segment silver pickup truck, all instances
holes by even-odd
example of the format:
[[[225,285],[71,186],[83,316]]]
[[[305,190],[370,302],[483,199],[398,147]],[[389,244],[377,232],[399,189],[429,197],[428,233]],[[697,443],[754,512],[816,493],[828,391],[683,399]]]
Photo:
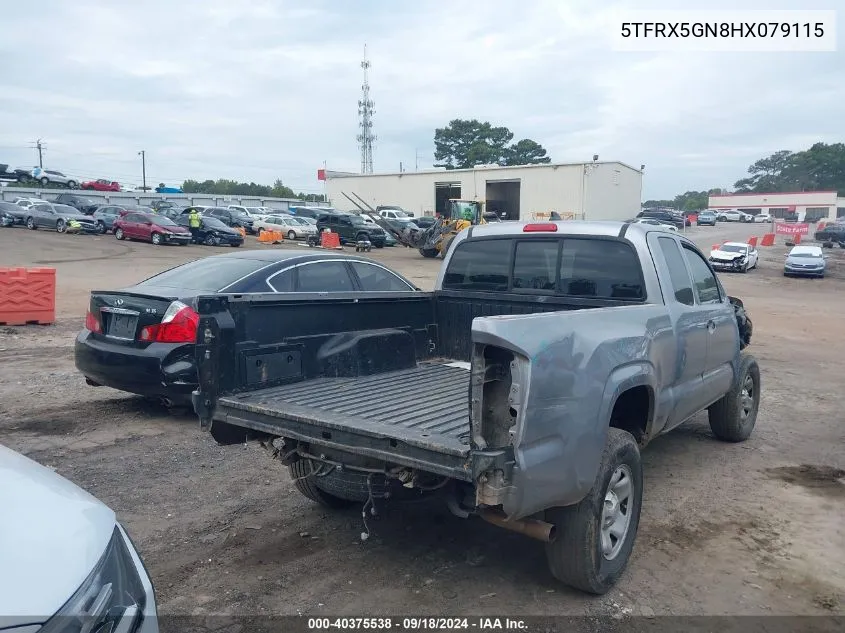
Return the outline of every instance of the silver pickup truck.
[[[363,502],[365,513],[385,500],[439,494],[458,517],[477,517],[546,542],[548,566],[557,579],[587,592],[603,594],[618,580],[630,556],[639,524],[643,486],[640,450],[653,439],[707,408],[713,435],[731,443],[747,439],[755,424],[760,394],[760,372],[755,358],[741,351],[750,341],[751,324],[740,301],[727,296],[704,256],[689,240],[643,224],[553,222],[545,223],[503,223],[469,228],[454,238],[432,293],[410,292],[260,294],[200,297],[197,355],[199,386],[192,399],[201,423],[221,445],[259,440],[288,467],[300,493],[330,508]]]

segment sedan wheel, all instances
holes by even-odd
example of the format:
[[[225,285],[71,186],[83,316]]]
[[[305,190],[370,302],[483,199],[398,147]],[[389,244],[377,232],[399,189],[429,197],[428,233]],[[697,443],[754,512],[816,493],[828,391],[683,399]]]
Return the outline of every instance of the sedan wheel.
[[[124,232],[121,228],[117,228],[114,232],[114,235],[117,240],[123,240],[125,236]]]
[[[58,219],[56,225],[56,229],[58,233],[64,233],[66,229],[66,226],[64,220],[60,219]]]
[[[220,241],[219,237],[210,234],[206,236],[204,241],[205,245],[211,246],[215,246],[219,245]]]
[[[153,245],[160,245],[162,242],[162,238],[161,234],[157,233],[152,233],[151,237],[151,241]]]
[[[100,234],[104,234],[106,233],[106,229],[105,225],[102,221],[98,221],[97,224],[97,228]]]
[[[32,217],[28,217],[26,221],[26,225],[28,229],[32,230],[36,230],[37,227]]]
[[[288,232],[288,236],[287,236],[289,240],[295,240],[296,238],[296,233],[292,230]]]
[[[43,186],[47,186],[49,183],[49,179],[46,177],[42,177],[40,180],[41,185]]]

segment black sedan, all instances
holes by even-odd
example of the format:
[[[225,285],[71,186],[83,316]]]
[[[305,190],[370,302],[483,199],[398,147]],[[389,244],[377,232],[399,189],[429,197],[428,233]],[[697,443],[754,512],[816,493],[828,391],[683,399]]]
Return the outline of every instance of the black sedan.
[[[228,226],[216,218],[203,216],[200,220],[200,226],[196,231],[192,231],[193,235],[192,241],[199,244],[204,244],[210,246],[229,245],[235,247],[242,246],[244,239],[240,232]],[[190,229],[190,219],[188,215],[182,214],[172,219],[179,225]]]
[[[197,296],[213,294],[382,291],[419,291],[411,282],[377,262],[361,257],[335,253],[308,253],[274,250],[250,250],[203,258],[175,267],[128,288],[114,291],[92,291],[84,330],[78,334],[75,344],[75,364],[89,385],[110,387],[139,395],[161,398],[165,404],[189,404],[191,394],[197,383],[194,349],[199,319],[196,309]]]

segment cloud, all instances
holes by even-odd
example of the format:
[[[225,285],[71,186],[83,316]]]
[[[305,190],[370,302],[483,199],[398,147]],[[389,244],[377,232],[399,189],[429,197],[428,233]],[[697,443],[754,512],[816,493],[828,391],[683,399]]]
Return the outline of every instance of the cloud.
[[[836,142],[845,138],[845,125],[839,113],[845,94],[843,53],[785,54],[623,53],[612,50],[619,8],[639,8],[642,3],[528,2],[457,0],[448,3],[310,2],[307,6],[287,0],[199,0],[134,2],[129,0],[42,0],[37,15],[15,3],[3,11],[4,36],[0,41],[0,113],[15,124],[0,128],[0,162],[33,163],[32,140],[46,138],[45,161],[78,177],[110,177],[135,185],[140,181],[139,149],[146,150],[148,181],[165,182],[222,177],[268,183],[279,177],[297,190],[322,191],[315,172],[326,161],[333,170],[357,170],[357,106],[363,77],[360,62],[365,41],[371,61],[370,80],[375,103],[376,171],[432,164],[434,130],[454,118],[478,118],[509,127],[517,138],[532,138],[545,146],[554,160],[615,159],[646,167],[644,196],[663,197],[687,190],[729,185],[743,176],[750,162],[780,149],[801,149],[816,141]],[[719,2],[708,8],[783,8],[787,2]],[[673,7],[669,1],[648,3],[650,8]]]

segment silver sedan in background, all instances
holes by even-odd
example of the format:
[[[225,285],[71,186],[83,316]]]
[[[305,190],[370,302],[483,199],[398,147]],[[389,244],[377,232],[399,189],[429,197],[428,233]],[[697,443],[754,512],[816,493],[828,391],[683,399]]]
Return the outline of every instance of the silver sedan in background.
[[[310,224],[292,216],[280,215],[268,215],[254,223],[255,230],[259,233],[264,230],[277,231],[281,232],[286,238],[291,240],[298,239],[307,239],[307,237],[316,235],[316,226]]]

